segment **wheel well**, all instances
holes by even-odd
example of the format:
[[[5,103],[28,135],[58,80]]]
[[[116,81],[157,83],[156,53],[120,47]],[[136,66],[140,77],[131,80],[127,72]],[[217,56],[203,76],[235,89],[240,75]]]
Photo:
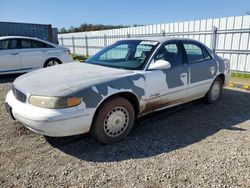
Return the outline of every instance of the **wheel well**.
[[[220,74],[216,77],[219,77],[222,81],[224,85],[225,82],[225,75],[224,74]]]
[[[139,110],[140,106],[139,101],[136,95],[132,93],[128,92],[121,92],[123,93],[119,93],[112,96],[118,96],[122,97],[126,99],[131,103],[133,107],[135,112],[135,116],[137,116],[139,114]]]
[[[49,62],[51,60],[55,60],[59,62],[59,64],[62,64],[61,60],[55,57],[50,57],[52,58],[47,59],[44,64],[43,67],[45,67],[47,62]]]
[[[112,95],[108,97],[103,101],[101,103],[98,108],[107,101],[114,97],[118,97],[116,96],[122,97],[126,99],[130,102],[133,107],[135,112],[135,116],[138,115],[139,111],[139,103],[138,99],[136,95],[130,92],[120,92],[122,93],[117,93]]]
[[[95,117],[99,109],[103,104],[109,100],[114,97],[118,97],[116,96],[122,97],[126,99],[130,102],[134,109],[135,113],[135,117],[139,114],[139,110],[140,106],[139,101],[136,95],[130,92],[120,92],[122,93],[117,93],[110,96],[103,100],[96,110],[92,120],[91,129],[92,129],[93,122],[96,118]]]

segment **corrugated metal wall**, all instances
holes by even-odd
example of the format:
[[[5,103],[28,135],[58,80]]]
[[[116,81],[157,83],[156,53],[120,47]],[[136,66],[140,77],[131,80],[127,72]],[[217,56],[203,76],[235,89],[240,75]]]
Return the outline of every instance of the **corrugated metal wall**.
[[[51,27],[51,25],[41,24],[22,23],[8,22],[0,22],[0,36],[22,36],[35,37],[48,41],[55,42],[56,44],[57,40],[57,33],[53,34],[55,33],[52,33],[57,31],[56,29]]]
[[[85,32],[62,34],[58,34],[59,43],[62,45],[70,48],[72,53],[88,55],[92,55],[105,46],[109,45],[118,40],[127,38],[140,37],[162,36],[175,37],[183,37],[197,40],[205,44],[209,47],[215,50],[218,55],[229,59],[231,63],[231,70],[250,72],[250,16],[239,16],[235,17],[231,17],[200,20],[180,22],[161,24],[150,25],[135,27],[90,32]]]

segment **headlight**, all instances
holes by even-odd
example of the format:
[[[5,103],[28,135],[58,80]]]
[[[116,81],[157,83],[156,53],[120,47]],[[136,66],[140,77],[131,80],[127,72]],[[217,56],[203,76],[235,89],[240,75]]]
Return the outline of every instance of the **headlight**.
[[[29,103],[35,106],[52,109],[65,108],[76,106],[80,104],[81,103],[81,99],[76,97],[68,97],[70,98],[64,97],[55,97],[39,96],[31,95],[28,100]]]

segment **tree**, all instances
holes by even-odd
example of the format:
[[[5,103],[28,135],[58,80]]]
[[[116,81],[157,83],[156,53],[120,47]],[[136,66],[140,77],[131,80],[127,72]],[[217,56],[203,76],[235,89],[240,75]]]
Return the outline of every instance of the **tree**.
[[[72,26],[68,29],[64,28],[64,27],[59,30],[59,33],[63,33],[78,32],[95,31],[101,30],[114,29],[128,27],[130,26],[118,25],[111,25],[95,24],[84,23],[80,25],[81,26],[75,27]]]
[[[67,31],[68,30],[64,27],[60,29],[59,32],[60,33],[66,33]]]

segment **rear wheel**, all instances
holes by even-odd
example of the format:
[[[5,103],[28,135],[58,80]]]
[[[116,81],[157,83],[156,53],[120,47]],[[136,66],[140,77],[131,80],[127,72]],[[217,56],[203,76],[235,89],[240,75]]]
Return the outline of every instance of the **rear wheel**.
[[[49,59],[44,63],[44,67],[48,67],[58,65],[62,63],[57,59]]]
[[[92,129],[92,133],[95,138],[102,143],[107,144],[113,143],[119,141],[125,137],[130,131],[131,130],[134,123],[134,111],[133,107],[129,101],[121,97],[114,97],[106,102],[102,105],[101,105],[99,110],[98,110],[94,120]]]
[[[223,84],[221,78],[217,77],[212,84],[208,92],[205,97],[207,102],[210,103],[214,103],[218,102],[221,96],[223,89]]]

